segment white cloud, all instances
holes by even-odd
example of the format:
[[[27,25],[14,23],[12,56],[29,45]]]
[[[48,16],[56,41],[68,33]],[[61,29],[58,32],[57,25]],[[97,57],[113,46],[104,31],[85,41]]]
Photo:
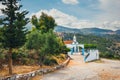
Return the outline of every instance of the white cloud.
[[[110,21],[114,21],[119,20],[120,22],[120,0],[99,0],[100,3],[99,8],[101,9],[102,13],[96,17],[98,17],[98,19],[102,20],[106,21],[104,20]]]
[[[1,11],[1,9],[5,8],[4,4],[3,6],[1,2],[0,1],[0,16],[3,15]]]
[[[79,1],[77,0],[62,0],[62,2],[66,4],[70,4],[74,5],[79,3]]]
[[[76,17],[62,12],[56,9],[53,9],[49,10],[41,10],[38,12],[31,15],[35,15],[39,18],[41,14],[41,12],[48,13],[46,14],[50,15],[55,18],[57,24],[63,26],[71,28],[79,28],[77,29],[84,28],[89,28],[96,27],[100,28],[107,29],[115,30],[120,29],[120,21],[111,21],[113,22],[107,21],[95,22],[91,22],[88,20],[81,20]]]
[[[90,22],[86,20],[80,20],[78,19],[74,16],[66,14],[56,9],[53,9],[49,10],[41,10],[38,12],[31,15],[35,15],[39,18],[41,14],[41,12],[44,12],[48,14],[49,15],[50,15],[55,18],[57,24],[63,26],[73,28],[83,28],[94,27],[94,23]]]
[[[115,30],[120,29],[120,9],[119,11],[120,7],[120,0],[99,0],[100,4],[99,3],[99,8],[101,11],[101,13],[96,16],[96,20],[99,21],[98,26],[100,26],[102,28]]]
[[[97,26],[99,26],[104,29],[110,29],[115,31],[116,30],[120,29],[120,21],[104,21],[102,22],[97,24]]]

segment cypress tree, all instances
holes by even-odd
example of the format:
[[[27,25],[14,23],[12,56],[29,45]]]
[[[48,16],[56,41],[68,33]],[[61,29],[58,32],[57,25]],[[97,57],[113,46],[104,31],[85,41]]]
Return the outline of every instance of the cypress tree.
[[[8,61],[9,59],[8,64],[9,70],[9,74],[10,74],[14,73],[12,71],[12,51],[14,48],[18,48],[22,46],[22,44],[23,46],[26,40],[26,37],[25,36],[27,32],[26,28],[25,30],[25,26],[29,21],[29,19],[24,17],[26,16],[24,15],[28,14],[28,11],[19,11],[22,6],[23,5],[19,5],[18,2],[19,1],[21,0],[1,0],[0,1],[2,1],[2,4],[6,6],[5,9],[3,9],[1,10],[5,17],[6,18],[0,19],[1,20],[0,22],[3,26],[3,31],[2,29],[3,34],[3,38],[2,43],[5,49],[8,49]]]

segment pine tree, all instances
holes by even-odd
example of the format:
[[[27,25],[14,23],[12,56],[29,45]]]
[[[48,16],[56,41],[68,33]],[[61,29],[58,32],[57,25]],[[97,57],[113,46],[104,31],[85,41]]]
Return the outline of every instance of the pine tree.
[[[29,19],[24,17],[26,16],[24,15],[28,14],[28,11],[24,11],[20,12],[19,11],[22,6],[23,5],[19,5],[18,2],[19,1],[21,0],[0,0],[1,1],[3,2],[1,3],[7,7],[4,9],[2,9],[2,13],[3,13],[5,17],[4,19],[0,19],[1,20],[0,22],[3,26],[3,32],[2,30],[3,34],[3,38],[2,43],[5,49],[8,49],[8,55],[9,59],[8,64],[9,70],[9,74],[10,74],[14,73],[12,71],[12,51],[14,48],[18,48],[22,46],[22,44],[23,46],[26,40],[26,36],[25,36],[27,32],[27,31],[24,26],[29,22]]]

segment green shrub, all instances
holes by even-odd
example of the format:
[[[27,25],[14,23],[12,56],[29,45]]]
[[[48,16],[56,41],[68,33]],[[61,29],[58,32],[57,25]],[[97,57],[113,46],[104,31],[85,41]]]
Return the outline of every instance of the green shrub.
[[[110,57],[109,52],[103,52],[105,53],[100,53],[100,57],[106,58]]]
[[[21,62],[22,62],[23,65],[29,64],[29,59],[27,58],[23,58]]]
[[[24,58],[23,57],[22,64],[27,65],[31,65],[35,64],[35,60],[34,59]]]
[[[32,65],[36,63],[36,60],[32,59],[30,59],[29,62],[30,65]]]
[[[12,52],[12,59],[15,60],[17,59],[18,55],[18,54],[14,52],[13,54]]]
[[[114,55],[115,60],[116,59],[119,59],[120,61],[120,55],[116,55],[118,54]]]
[[[43,63],[45,65],[49,66],[53,65],[58,64],[56,60],[54,59],[46,58]]]
[[[13,52],[12,55],[12,59],[15,60],[19,59],[20,58],[27,58],[28,56],[29,55],[25,53],[21,53],[17,52],[19,53]]]
[[[18,49],[20,50],[14,50],[12,54],[13,64],[16,65],[16,64],[19,65],[23,64],[27,65],[31,63],[30,60],[32,58],[29,58],[29,54],[27,53],[25,53],[27,52],[22,50]],[[32,60],[32,62],[33,62],[33,61]]]
[[[0,59],[5,59],[5,54],[1,53],[0,54]]]
[[[4,50],[2,49],[0,49],[0,59],[5,59],[5,57]]]
[[[84,45],[85,49],[96,49],[98,47],[94,44],[86,44]]]

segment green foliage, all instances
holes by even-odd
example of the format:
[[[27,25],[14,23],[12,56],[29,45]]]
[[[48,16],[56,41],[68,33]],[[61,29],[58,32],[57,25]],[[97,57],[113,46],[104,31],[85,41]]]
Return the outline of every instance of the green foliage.
[[[56,60],[52,58],[46,58],[43,63],[45,64],[43,65],[51,66],[52,64],[52,66],[56,64],[58,64]]]
[[[94,44],[84,44],[84,48],[87,49],[96,49],[98,47]]]
[[[27,36],[26,48],[29,49],[37,49],[35,50],[41,49],[42,45],[43,46],[45,42],[45,35],[44,34],[40,34],[42,33],[36,30],[34,31],[33,31],[29,34]]]
[[[60,53],[59,52],[60,45],[58,40],[57,39],[56,35],[51,31],[50,32],[46,34],[46,41],[45,46],[47,47],[46,51],[47,49],[47,53],[51,54],[54,53],[52,54],[56,53]]]
[[[36,51],[37,56],[39,56],[39,61],[40,65],[42,65],[44,60],[47,59],[45,57],[49,55],[55,55],[56,54],[57,55],[61,53],[65,53],[64,52],[66,53],[67,50],[64,49],[67,49],[64,45],[61,39],[56,36],[52,31],[51,29],[50,31],[46,33],[42,33],[42,32],[38,30],[35,30],[33,31],[29,34],[27,36],[27,41],[25,45],[27,49],[35,49]]]
[[[51,47],[49,47],[53,45],[50,44],[52,40],[54,46],[54,42],[52,37],[54,37],[50,35],[53,33],[48,32],[50,33],[43,33],[43,34],[39,31],[37,30],[33,31],[29,34],[27,36],[28,41],[27,41],[25,46],[26,46],[27,49],[35,49],[36,50],[36,54],[39,56],[40,62],[41,63],[42,63],[46,55],[50,53],[49,50],[50,52]]]
[[[2,21],[4,20],[0,19],[0,25],[4,22]]]
[[[31,20],[32,24],[36,27],[33,29],[32,29],[31,33],[27,35],[27,39],[28,41],[26,43],[26,48],[29,49],[34,49],[38,52],[36,52],[39,57],[40,66],[41,64],[42,66],[44,59],[45,61],[45,57],[51,54],[54,55],[54,54],[58,54],[62,52],[62,49],[64,45],[61,39],[56,36],[53,32],[53,30],[56,25],[54,18],[51,18],[53,17],[46,15],[48,14],[43,13],[42,14],[38,20],[37,18],[34,14],[34,17],[33,15]]]
[[[37,63],[38,57],[36,57],[35,53],[37,53],[33,50],[29,50],[31,51],[27,50],[23,49],[25,48],[22,48],[18,49],[14,49],[12,54],[13,64],[13,65],[17,65],[15,64],[20,65],[26,65],[39,64]]]
[[[38,20],[37,18],[34,14],[34,17],[33,15],[31,21],[32,23],[36,28],[37,29],[41,31],[42,33],[46,32],[45,33],[50,31],[48,30],[53,30],[56,25],[54,18],[52,16],[48,16],[48,15],[42,12],[42,14]]]
[[[12,53],[12,58],[13,60],[17,60],[25,58],[29,57],[28,56],[28,54],[22,51],[17,50],[19,51],[15,52]]]
[[[40,27],[39,22],[36,16],[35,15],[33,16],[32,17],[31,21],[32,23],[36,28],[37,29],[41,28]]]
[[[113,59],[120,59],[120,55],[112,53],[105,51],[104,53],[100,53],[100,57]]]
[[[0,60],[3,59],[5,59],[5,54],[2,52],[4,52],[1,48],[0,50]]]
[[[51,31],[50,31],[47,33],[41,33],[40,31],[36,30],[34,31],[33,31],[29,34],[27,35],[27,39],[28,41],[26,43],[26,48],[29,49],[35,49],[41,52],[42,53],[43,52],[49,54],[60,53],[61,52],[61,48],[65,45],[62,43],[61,44],[61,40],[57,38],[57,36]]]
[[[17,4],[17,0],[12,1],[10,0],[3,0],[3,5],[7,6],[6,7],[5,9],[2,9],[2,13],[6,15],[7,16],[3,19],[1,19],[2,21],[2,25],[5,25],[2,27],[4,27],[2,31],[3,35],[1,36],[3,36],[2,41],[4,47],[7,48],[16,48],[21,46],[25,43],[26,39],[25,35],[26,33],[25,27],[24,27],[28,22],[28,18],[25,18],[25,15],[29,13],[26,11],[18,12],[22,6],[23,5],[15,5]]]
[[[3,37],[3,33],[2,30],[3,32],[3,27],[0,27],[0,43],[2,41]]]
[[[67,48],[65,45],[61,47],[61,53],[68,54],[66,53],[70,51],[70,48]]]

